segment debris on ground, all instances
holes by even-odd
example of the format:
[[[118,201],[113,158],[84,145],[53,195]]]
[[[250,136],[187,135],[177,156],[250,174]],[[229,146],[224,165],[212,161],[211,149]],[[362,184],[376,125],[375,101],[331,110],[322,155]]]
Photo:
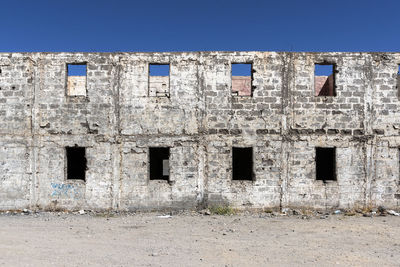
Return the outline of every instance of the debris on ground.
[[[160,215],[156,217],[160,218],[172,218],[172,216],[170,215]]]
[[[395,216],[400,216],[400,213],[396,212],[393,210],[387,210],[387,213]]]

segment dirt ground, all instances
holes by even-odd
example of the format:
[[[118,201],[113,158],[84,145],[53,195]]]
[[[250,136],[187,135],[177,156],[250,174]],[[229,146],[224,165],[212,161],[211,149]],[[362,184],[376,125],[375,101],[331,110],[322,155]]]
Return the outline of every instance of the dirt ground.
[[[160,217],[161,213],[143,213],[122,215],[49,213],[42,212],[35,214],[0,214],[0,265],[9,266],[187,266],[296,266],[300,265],[323,266],[400,266],[400,218],[392,215],[372,217],[333,215],[303,219],[298,216],[272,216],[263,213],[226,216],[216,215],[206,216],[196,212]]]

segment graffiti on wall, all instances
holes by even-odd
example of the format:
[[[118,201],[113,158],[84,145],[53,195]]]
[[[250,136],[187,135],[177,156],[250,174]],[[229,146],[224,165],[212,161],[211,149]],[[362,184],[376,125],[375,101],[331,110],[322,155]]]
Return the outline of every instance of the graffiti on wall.
[[[76,199],[80,199],[81,197],[81,195],[80,190],[73,185],[71,184],[55,183],[51,183],[51,186],[53,190],[51,194],[52,197],[66,197]]]

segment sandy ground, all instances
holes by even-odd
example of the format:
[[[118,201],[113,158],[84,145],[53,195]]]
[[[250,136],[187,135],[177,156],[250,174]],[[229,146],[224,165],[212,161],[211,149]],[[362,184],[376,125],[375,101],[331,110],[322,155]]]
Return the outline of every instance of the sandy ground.
[[[95,215],[86,215],[55,213],[43,213],[26,215],[20,214],[13,215],[5,214],[0,215],[0,265],[7,266],[176,266],[330,266],[400,266],[400,216],[371,217],[331,215],[324,219],[317,217],[306,219],[294,216],[279,216],[271,218],[265,214],[245,214],[229,216],[213,215],[209,216],[189,212],[168,218],[158,217],[159,213],[147,213],[118,215],[110,217],[103,214]]]

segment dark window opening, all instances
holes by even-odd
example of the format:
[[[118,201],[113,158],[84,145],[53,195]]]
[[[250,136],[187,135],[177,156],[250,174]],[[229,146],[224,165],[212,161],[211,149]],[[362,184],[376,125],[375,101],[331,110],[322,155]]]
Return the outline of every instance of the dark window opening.
[[[150,174],[150,180],[169,180],[169,164],[170,148],[166,147],[151,147],[153,148],[149,148]]]
[[[85,180],[85,174],[87,167],[86,152],[86,148],[84,147],[66,147],[67,163],[67,179]]]
[[[233,147],[232,150],[232,179],[235,180],[253,180],[253,151],[252,147],[242,148],[237,147]]]
[[[336,66],[333,64],[324,64],[320,63],[322,64],[315,64],[314,82],[315,92],[315,96],[336,96],[336,89],[335,78]]]
[[[336,148],[316,147],[316,180],[331,181],[336,181]]]
[[[252,89],[253,71],[252,64],[250,63],[233,63],[231,64],[232,70],[231,68],[232,88],[232,94],[238,96],[252,96]]]

